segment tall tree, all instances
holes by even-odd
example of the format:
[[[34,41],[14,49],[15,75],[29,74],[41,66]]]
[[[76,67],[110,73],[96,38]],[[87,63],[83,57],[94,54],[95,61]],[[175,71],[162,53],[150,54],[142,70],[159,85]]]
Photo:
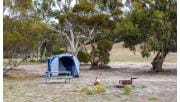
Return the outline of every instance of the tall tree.
[[[3,43],[4,41],[3,45],[4,57],[6,57],[11,60],[4,66],[5,73],[6,72],[10,71],[5,69],[11,64],[15,64],[11,67],[13,68],[17,65],[19,65],[19,62],[14,62],[15,61],[11,59],[17,58],[17,57],[22,59],[20,62],[22,62],[28,57],[35,54],[36,51],[37,53],[37,57],[42,56],[42,54],[40,54],[40,50],[42,50],[42,48],[46,49],[47,48],[43,46],[46,45],[47,45],[55,41],[56,40],[51,40],[56,36],[55,33],[50,30],[45,23],[39,21],[38,17],[36,15],[33,10],[32,5],[32,1],[30,0],[24,0],[26,1],[18,0],[4,0],[3,24]],[[44,50],[44,51],[45,52],[47,50]]]
[[[122,23],[117,24],[117,32],[120,33],[121,39],[125,42],[125,46],[130,48],[135,51],[135,45],[140,44],[142,49],[142,53],[141,53],[143,57],[147,57],[149,56],[151,51],[153,51],[157,52],[156,57],[153,59],[152,64],[152,70],[156,72],[162,71],[162,65],[167,54],[172,51],[176,51],[177,39],[176,24],[177,26],[177,14],[176,7],[177,4],[175,0],[137,0],[132,2],[132,7],[128,17],[126,17]]]
[[[28,21],[22,21],[19,19],[25,19],[30,12],[31,8],[31,0],[27,0],[22,2],[23,1],[11,0],[3,0],[3,22],[4,20],[3,24],[4,28],[3,29],[3,46],[4,56],[8,57],[11,59],[7,63],[3,65],[3,72],[6,73],[13,68],[14,68],[20,64],[21,62],[25,60],[27,56],[19,56],[23,59],[22,60],[18,62],[13,60],[13,58],[17,57],[18,54],[16,53],[22,51],[26,49],[27,52],[27,46],[21,47],[20,47],[24,38],[22,37],[21,33],[26,31],[27,30],[23,28],[26,27],[26,23],[28,26]]]
[[[82,48],[82,46],[88,42],[89,42],[95,38],[96,33],[97,33],[99,28],[103,26],[102,25],[104,21],[107,20],[107,16],[103,14],[98,13],[95,8],[95,7],[91,2],[85,1],[79,1],[81,2],[77,4],[71,7],[72,6],[68,6],[68,8],[65,6],[62,8],[58,1],[54,0],[50,1],[45,1],[42,3],[38,5],[35,5],[37,13],[38,11],[40,15],[39,15],[43,21],[47,21],[49,28],[59,33],[59,34],[64,36],[68,42],[71,52],[77,55],[78,51]],[[53,10],[53,4],[57,4],[58,8],[57,10]]]

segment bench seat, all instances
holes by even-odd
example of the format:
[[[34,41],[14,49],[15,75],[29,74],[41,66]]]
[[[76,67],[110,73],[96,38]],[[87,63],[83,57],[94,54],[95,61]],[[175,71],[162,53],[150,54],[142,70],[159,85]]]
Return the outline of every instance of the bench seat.
[[[57,79],[65,79],[65,84],[67,81],[67,79],[70,84],[72,78],[71,73],[70,71],[63,71],[55,72],[51,72],[47,71],[45,74],[45,76],[46,82],[52,79],[52,77],[56,78]]]

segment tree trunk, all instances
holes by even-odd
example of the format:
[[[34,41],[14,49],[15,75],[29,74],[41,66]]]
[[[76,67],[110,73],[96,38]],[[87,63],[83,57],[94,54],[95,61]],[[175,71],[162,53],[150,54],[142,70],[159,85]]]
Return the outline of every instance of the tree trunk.
[[[156,56],[151,63],[152,65],[152,71],[155,72],[161,72],[162,70],[162,66],[165,58],[168,53],[167,51],[163,52],[158,52]]]
[[[43,53],[41,57],[41,59],[46,57],[46,54],[47,50],[45,46]]]
[[[99,65],[98,67],[98,61],[95,60],[95,56],[96,58],[95,54],[95,50],[96,50],[95,46],[95,42],[91,43],[91,49],[92,47],[91,56],[90,62],[91,64],[91,69],[98,69]]]
[[[41,57],[41,50],[42,46],[45,41],[46,40],[39,42],[39,45],[37,49],[37,60],[39,61]]]
[[[94,62],[92,63],[91,64],[91,68],[89,69],[99,69],[98,63]]]
[[[40,56],[40,47],[38,47],[37,54],[37,59],[39,62]]]

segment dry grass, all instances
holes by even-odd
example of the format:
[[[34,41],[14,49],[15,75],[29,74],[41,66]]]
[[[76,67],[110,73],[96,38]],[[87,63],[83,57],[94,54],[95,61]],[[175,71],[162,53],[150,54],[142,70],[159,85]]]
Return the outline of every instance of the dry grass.
[[[147,58],[143,58],[140,54],[132,55],[134,54],[129,55],[131,54],[123,54],[115,55],[111,54],[110,59],[112,62],[151,62],[155,56],[153,53],[150,57]],[[176,63],[177,59],[177,54],[175,53],[171,53],[168,55],[167,56],[165,60],[165,62],[174,63]]]
[[[23,72],[25,76],[22,79],[18,77],[16,80],[15,76],[11,76],[8,78],[4,78],[3,88],[4,102],[156,102],[155,99],[150,97],[151,95],[159,97],[157,101],[168,102],[176,102],[176,73],[171,74],[171,72],[161,74],[143,73],[150,69],[150,65],[144,64],[135,63],[133,64],[123,63],[123,65],[116,63],[116,66],[120,66],[118,68],[114,66],[112,69],[104,70],[99,70],[99,72],[96,70],[90,70],[85,67],[81,67],[81,73],[79,78],[73,78],[72,83],[68,84],[63,83],[62,80],[57,80],[56,79],[57,83],[45,83],[44,77],[40,77],[32,74],[35,73],[44,74],[46,64],[42,65],[37,64],[23,65],[19,66],[18,69],[12,71],[11,73],[18,75]],[[106,92],[101,91],[105,89],[100,88],[101,92],[105,92],[100,94],[96,93],[93,95],[88,95],[80,90],[84,87],[86,87],[89,89],[94,90],[93,82],[98,72],[102,73],[102,76],[99,78],[106,87]],[[129,95],[125,95],[123,90],[113,87],[113,86],[117,84],[118,80],[125,79],[130,79],[131,75],[139,78],[133,82],[135,86]],[[174,64],[165,64],[165,69],[169,68],[176,69]],[[30,75],[35,76],[32,80],[26,80]],[[87,94],[91,94],[91,92],[87,92]]]
[[[22,65],[15,69],[11,71],[6,75],[4,76],[3,89],[3,95],[4,102],[160,102],[158,101],[165,102],[176,102],[177,92],[176,86],[177,79],[176,72],[176,53],[172,53],[167,56],[166,62],[174,62],[172,63],[165,63],[163,68],[165,71],[157,74],[150,72],[151,64],[149,63],[153,58],[153,56],[147,59],[143,59],[138,52],[134,55],[129,49],[123,48],[117,44],[115,44],[111,52],[111,61],[114,61],[110,65],[113,69],[100,70],[97,72],[97,70],[91,70],[87,69],[91,66],[87,65],[81,66],[81,73],[79,78],[74,78],[71,84],[58,83],[54,83],[48,84],[44,83],[44,77],[38,77],[44,75],[45,69],[46,71],[47,64],[30,64]],[[124,91],[113,87],[113,85],[117,84],[119,80],[124,79],[129,79],[132,75],[139,78],[133,82],[135,86],[129,95],[124,95]],[[83,92],[90,88],[93,89],[93,81],[97,75],[97,73],[103,73],[100,79],[105,86],[106,84],[106,90],[103,94],[87,95]],[[84,87],[88,87],[82,90],[80,90]],[[101,91],[105,89],[100,88]],[[153,97],[157,95],[159,97]],[[131,61],[129,62],[125,61]],[[129,91],[129,89],[126,90]]]
[[[129,85],[125,85],[123,89],[122,89],[125,95],[130,95],[132,90],[132,87]]]
[[[151,102],[157,102],[158,101],[158,97],[155,96],[151,96],[147,99]]]
[[[141,54],[140,53],[141,50],[139,45],[136,46],[136,51],[134,56],[134,52],[129,50],[129,48],[125,48],[123,47],[123,43],[117,43],[115,44],[114,44],[112,49],[110,53],[111,54],[110,59],[113,62],[151,62],[155,56],[155,53],[151,53],[151,56],[147,58],[142,58]],[[175,53],[169,53],[166,58],[165,61],[165,62],[176,63],[177,59],[177,54]],[[87,45],[86,47],[90,53],[91,48],[90,45]]]
[[[32,80],[41,76],[36,74],[26,72],[24,69],[14,69],[9,72],[3,75],[3,78],[5,78],[9,80],[15,80],[19,81],[28,80]]]
[[[81,89],[81,92],[85,93],[85,95],[94,95],[104,93],[106,92],[106,86],[102,84],[99,84],[97,85],[92,88],[85,87]]]

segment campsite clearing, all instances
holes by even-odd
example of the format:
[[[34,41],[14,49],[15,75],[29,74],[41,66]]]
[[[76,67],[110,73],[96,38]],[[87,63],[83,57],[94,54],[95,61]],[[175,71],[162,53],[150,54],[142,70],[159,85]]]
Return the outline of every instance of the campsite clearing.
[[[177,82],[176,75],[176,63],[164,63],[163,68],[166,71],[156,74],[149,71],[151,66],[150,62],[137,63],[131,62],[112,62],[109,64],[113,69],[107,69],[96,71],[98,70],[89,70],[90,65],[81,65],[80,76],[79,78],[73,78],[72,83],[70,84],[64,83],[64,80],[55,80],[50,83],[45,83],[44,75],[47,65],[45,64],[24,64],[13,70],[4,79],[4,102],[176,102],[177,93],[176,82]],[[99,79],[107,88],[105,93],[93,95],[85,95],[81,90],[86,87],[91,89],[93,86],[93,82],[95,78],[100,72],[102,74]],[[131,76],[139,78],[133,81],[135,86],[131,91],[130,95],[123,94],[123,90],[114,87],[118,82],[118,80],[123,79],[129,79]]]

